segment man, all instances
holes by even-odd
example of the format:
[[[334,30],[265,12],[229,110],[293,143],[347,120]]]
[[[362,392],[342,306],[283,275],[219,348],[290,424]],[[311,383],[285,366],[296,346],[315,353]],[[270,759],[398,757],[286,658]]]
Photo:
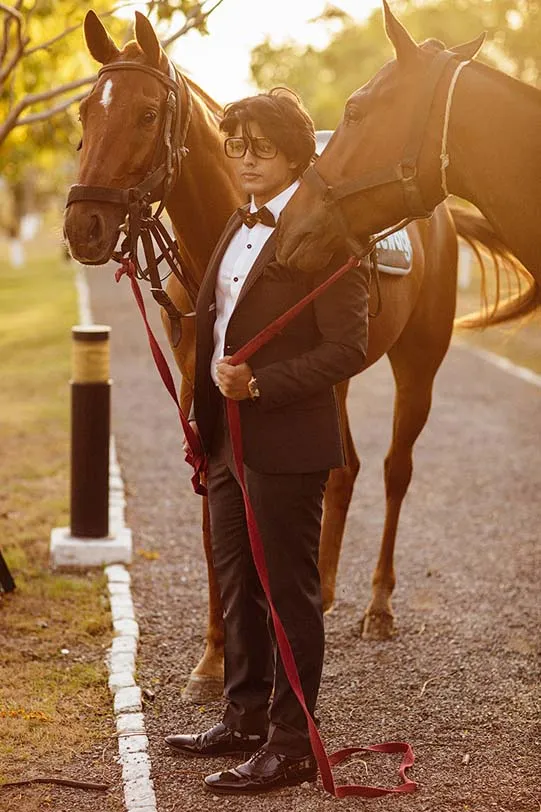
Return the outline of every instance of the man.
[[[274,258],[274,224],[299,185],[299,177],[313,159],[315,143],[314,125],[295,94],[284,88],[277,89],[228,105],[221,126],[227,137],[223,145],[251,202],[232,216],[211,258],[197,301],[197,350],[194,406],[197,429],[209,458],[208,490],[214,563],[224,608],[226,709],[221,723],[202,734],[168,736],[166,742],[177,751],[189,755],[212,756],[254,753],[236,768],[207,776],[204,784],[214,792],[251,793],[314,779],[317,771],[302,709],[289,685],[275,642],[266,602],[252,559],[242,494],[232,454],[224,399],[240,400],[246,484],[263,542],[272,598],[291,644],[307,705],[313,715],[320,683],[324,645],[324,632],[317,562],[323,495],[330,468],[344,465],[333,386],[362,369],[367,349],[368,272],[365,267],[348,272],[245,363],[232,367],[231,355],[345,261],[341,255],[314,277],[280,266]]]

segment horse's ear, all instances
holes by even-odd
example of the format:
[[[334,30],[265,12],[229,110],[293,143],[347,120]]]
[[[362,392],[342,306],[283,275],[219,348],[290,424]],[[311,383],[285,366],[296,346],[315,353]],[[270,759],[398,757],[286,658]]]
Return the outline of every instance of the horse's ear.
[[[457,54],[465,59],[473,59],[481,49],[486,37],[486,32],[482,32],[478,37],[471,41],[448,49]]]
[[[159,69],[161,65],[162,60],[165,56],[153,27],[149,20],[140,12],[136,11],[135,35],[137,42],[146,56],[151,66]]]
[[[89,10],[86,15],[84,21],[84,36],[89,51],[96,61],[106,65],[109,62],[120,52],[107,32],[103,24],[97,15],[93,10]]]
[[[387,0],[382,0],[383,6],[385,29],[388,37],[395,49],[397,60],[403,62],[407,60],[417,53],[418,47],[416,43],[405,28],[392,13],[388,4]]]

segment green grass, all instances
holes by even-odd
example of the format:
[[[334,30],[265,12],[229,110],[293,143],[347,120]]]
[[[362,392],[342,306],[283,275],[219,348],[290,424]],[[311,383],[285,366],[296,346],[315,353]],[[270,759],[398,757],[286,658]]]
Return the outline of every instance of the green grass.
[[[52,527],[69,525],[69,387],[72,325],[78,321],[73,269],[57,256],[30,259],[22,269],[11,269],[3,262],[0,280],[0,350],[2,383],[0,389],[0,536],[1,549],[16,582],[15,592],[0,596],[0,765],[0,782],[61,765],[69,770],[69,761],[84,754],[95,743],[113,733],[111,705],[103,656],[112,636],[103,571],[69,574],[49,571],[49,540]]]

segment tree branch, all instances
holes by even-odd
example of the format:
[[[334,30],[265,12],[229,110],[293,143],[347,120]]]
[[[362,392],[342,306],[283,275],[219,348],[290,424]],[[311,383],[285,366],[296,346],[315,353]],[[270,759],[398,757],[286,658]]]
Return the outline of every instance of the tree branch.
[[[75,81],[42,93],[30,94],[21,99],[10,112],[2,127],[0,127],[0,144],[3,142],[11,130],[15,128],[23,110],[34,104],[42,101],[46,101],[64,93],[95,82],[96,75]]]
[[[20,54],[26,43],[23,44],[22,31],[24,20],[17,8],[9,7],[0,2],[0,11],[2,11],[7,15],[4,21],[4,28],[2,44],[0,55],[0,65],[3,64],[8,52],[9,44],[9,30],[14,20],[17,27],[17,39],[18,43],[16,51],[16,62],[20,59]],[[3,82],[14,66],[12,59],[7,68],[0,75],[0,82]]]
[[[18,104],[15,109],[19,107],[19,114],[24,109],[33,104],[48,100],[62,94],[86,85],[95,83],[97,78],[97,73],[82,79],[75,80],[47,91],[44,91],[40,93],[30,94],[24,97]]]
[[[26,57],[32,55],[38,51],[47,49],[62,39],[75,31],[80,28],[82,23],[80,22],[76,24],[67,28],[63,31],[54,37],[49,40],[42,43],[32,48],[25,51],[24,56]]]
[[[96,79],[96,74],[40,93],[28,94],[15,104],[0,127],[0,145],[4,142],[9,133],[15,128],[45,120],[65,110],[87,94],[78,94],[50,108],[22,117],[23,111],[35,104],[48,101],[60,95],[94,83]],[[16,0],[15,7],[9,7],[0,1],[0,12],[5,11],[7,18],[4,23],[4,37],[0,49],[0,66],[6,57],[9,49],[9,27],[14,22],[17,26],[17,37],[18,43],[14,54],[0,75],[0,83],[5,80],[22,59],[39,51],[48,49],[80,27],[81,23],[71,26],[54,37],[31,48],[26,50],[31,38],[23,36],[24,17],[19,10],[23,4],[23,0]],[[195,27],[204,24],[209,16],[224,0],[216,0],[210,9],[204,11],[205,0],[199,2],[187,17],[183,26],[163,43],[164,48]],[[136,0],[128,0],[128,2],[121,2],[112,9],[99,15],[101,19],[110,16],[120,9],[137,4]]]
[[[21,14],[18,9],[20,8],[21,3],[17,2],[15,7],[9,6],[4,5],[6,4],[0,3],[0,10],[5,12],[9,16],[18,19],[22,25],[23,19]]]
[[[20,28],[22,18],[20,14],[17,16],[13,8],[5,7],[4,4],[0,4],[0,9],[6,12],[3,24],[3,37],[0,52],[0,65],[3,63],[7,53],[9,38],[9,30],[14,19],[16,19]]]
[[[162,42],[163,49],[165,49],[175,41],[196,26],[202,24],[218,6],[220,6],[223,0],[219,0],[207,11],[202,10],[203,3],[200,4],[187,18],[185,23],[179,30]]]
[[[28,50],[24,54],[25,57],[33,54],[38,51],[46,49],[55,44],[62,39],[75,31],[81,27],[82,22],[80,22],[65,29],[65,30],[49,40],[41,43]],[[120,4],[108,11],[98,14],[99,19],[103,19],[113,15],[119,10],[130,6],[138,4],[138,0],[131,0],[133,1]]]
[[[81,93],[58,105],[57,106],[44,111],[26,116],[17,120],[11,129],[14,129],[20,126],[26,125],[45,120],[65,110],[75,103],[79,101],[85,97],[86,93]]]
[[[4,83],[14,69],[20,62],[24,55],[24,49],[30,40],[28,37],[23,39],[19,37],[19,41],[15,53],[4,70],[0,72],[0,88]]]

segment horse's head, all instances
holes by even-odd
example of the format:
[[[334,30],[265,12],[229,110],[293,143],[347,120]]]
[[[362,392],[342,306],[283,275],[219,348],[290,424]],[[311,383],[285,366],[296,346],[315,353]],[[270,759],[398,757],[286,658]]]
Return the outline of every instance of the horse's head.
[[[419,46],[388,8],[387,1],[383,0],[386,32],[394,47],[396,58],[382,67],[375,76],[348,99],[342,120],[316,165],[317,175],[311,170],[280,218],[277,246],[278,261],[309,271],[318,269],[344,239],[345,233],[365,244],[369,237],[413,214],[412,205],[429,212],[442,198],[441,162],[442,132],[451,78],[460,62],[472,59],[483,43],[484,35],[471,42],[446,51],[442,43],[431,39]],[[415,188],[411,193],[400,178],[408,150],[415,153],[412,170]]]
[[[109,260],[117,242],[120,227],[126,216],[128,205],[127,195],[114,191],[133,189],[146,180],[165,159],[164,124],[167,115],[168,97],[173,83],[169,75],[170,64],[149,21],[136,11],[135,39],[119,51],[94,11],[88,11],[84,24],[84,35],[89,52],[103,66],[89,95],[81,102],[80,111],[83,132],[78,183],[73,189],[77,191],[68,200],[63,228],[73,257],[84,264],[103,264]],[[142,70],[121,67],[125,63],[140,65]],[[158,188],[158,198],[163,186],[162,182]]]

